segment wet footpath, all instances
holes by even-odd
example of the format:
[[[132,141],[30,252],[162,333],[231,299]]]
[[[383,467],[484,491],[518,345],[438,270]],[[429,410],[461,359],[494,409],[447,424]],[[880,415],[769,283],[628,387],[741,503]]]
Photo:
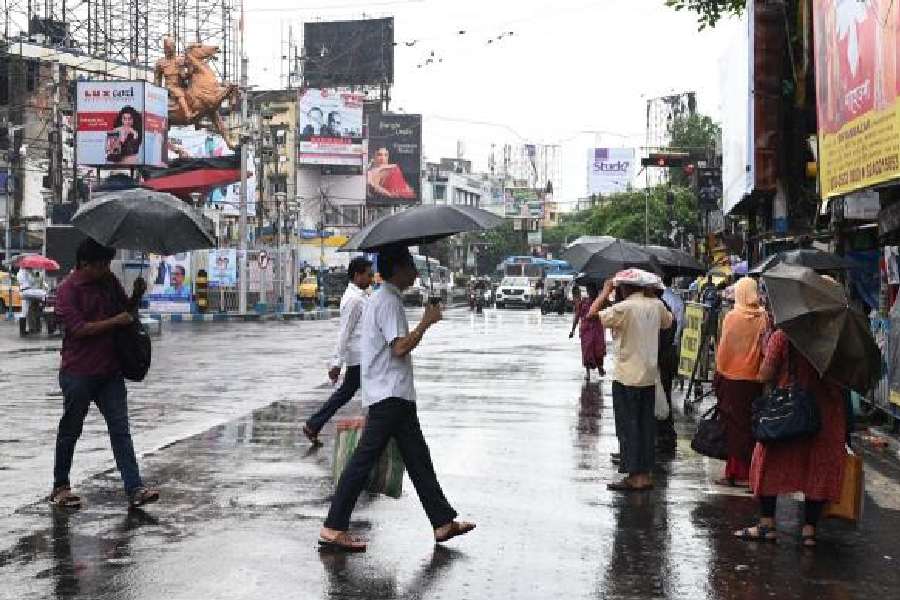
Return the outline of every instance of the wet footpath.
[[[609,382],[584,384],[578,341],[567,339],[569,319],[530,312],[488,311],[481,317],[456,309],[425,340],[415,355],[419,414],[442,487],[463,518],[478,521],[478,530],[443,547],[435,547],[430,528],[408,478],[400,500],[363,494],[354,514],[353,529],[369,538],[369,552],[358,556],[318,551],[316,541],[332,489],[333,423],[323,433],[324,447],[311,448],[299,427],[332,390],[325,376],[338,322],[171,325],[156,342],[154,366],[146,383],[131,385],[129,400],[135,444],[145,481],[161,488],[163,499],[145,510],[127,510],[100,413],[92,408],[76,453],[73,481],[86,506],[75,514],[51,509],[42,499],[51,484],[52,450],[61,401],[55,379],[59,340],[16,340],[11,325],[0,323],[0,598],[172,599],[540,599],[549,598],[818,599],[895,598],[900,591],[900,476],[889,462],[866,461],[866,511],[858,528],[839,522],[823,522],[817,550],[799,548],[798,501],[779,502],[779,544],[751,544],[731,538],[732,530],[754,523],[756,505],[748,493],[711,485],[723,466],[689,450],[689,423],[679,423],[681,436],[676,454],[659,461],[654,491],[635,494],[610,493],[604,485],[616,475],[608,453],[616,451]],[[362,414],[357,399],[338,416]]]

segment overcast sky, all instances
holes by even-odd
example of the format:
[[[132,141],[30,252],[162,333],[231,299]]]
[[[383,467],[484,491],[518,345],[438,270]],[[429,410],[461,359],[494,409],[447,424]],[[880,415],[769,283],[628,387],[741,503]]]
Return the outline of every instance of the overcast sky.
[[[700,111],[720,117],[720,59],[730,40],[741,33],[736,19],[722,23],[714,31],[698,33],[695,16],[670,10],[660,0],[408,0],[359,2],[355,0],[305,0],[302,9],[295,0],[255,0],[245,3],[246,39],[251,83],[268,88],[279,86],[282,31],[285,38],[292,23],[297,37],[305,20],[395,16],[395,84],[391,109],[424,114],[424,152],[429,161],[456,154],[457,140],[463,140],[466,154],[480,170],[486,168],[491,143],[533,143],[562,144],[563,174],[556,187],[559,199],[572,200],[586,193],[586,150],[595,145],[596,134],[579,132],[602,131],[601,146],[643,146],[646,99],[677,91],[696,90]],[[444,62],[418,68],[432,53]],[[497,41],[497,36],[511,31],[515,33]]]

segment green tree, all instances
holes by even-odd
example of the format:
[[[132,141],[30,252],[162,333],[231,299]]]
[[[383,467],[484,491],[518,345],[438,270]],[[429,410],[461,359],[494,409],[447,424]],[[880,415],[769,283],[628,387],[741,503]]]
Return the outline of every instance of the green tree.
[[[671,221],[675,220],[675,229],[679,235],[699,232],[699,222],[696,198],[690,189],[683,187],[656,186],[647,190],[638,190],[611,195],[603,203],[592,211],[586,223],[586,234],[591,235],[607,235],[643,244],[645,236],[645,207],[649,209],[649,240],[651,244],[672,245],[671,235],[673,228]],[[674,206],[670,209],[665,198],[670,190],[674,195]]]
[[[528,249],[526,233],[522,231],[514,231],[512,220],[507,219],[499,228],[471,235],[470,242],[481,244],[477,260],[479,275],[486,275],[492,274],[499,263],[508,256],[527,254]]]
[[[721,126],[707,115],[695,114],[680,116],[672,119],[668,127],[668,132],[671,140],[670,145],[671,149],[687,151],[694,155],[712,155],[721,138]],[[679,186],[690,186],[689,178],[681,168],[670,169],[669,178],[672,184]]]
[[[746,4],[746,0],[665,0],[666,5],[678,11],[685,10],[691,11],[697,13],[699,29],[702,30],[708,27],[714,27],[723,16],[732,15],[740,15],[745,10]]]

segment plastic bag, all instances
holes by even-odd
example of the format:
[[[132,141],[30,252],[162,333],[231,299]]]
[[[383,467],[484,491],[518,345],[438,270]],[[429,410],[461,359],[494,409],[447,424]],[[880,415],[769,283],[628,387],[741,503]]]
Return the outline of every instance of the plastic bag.
[[[670,414],[668,402],[666,395],[659,376],[657,376],[655,387],[655,416],[656,420],[665,420],[669,418]]]

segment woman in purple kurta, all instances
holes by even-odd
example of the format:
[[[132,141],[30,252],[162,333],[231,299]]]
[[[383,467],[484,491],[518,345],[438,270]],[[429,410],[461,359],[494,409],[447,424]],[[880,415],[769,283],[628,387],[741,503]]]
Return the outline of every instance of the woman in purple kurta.
[[[575,327],[580,323],[579,335],[580,335],[583,365],[586,370],[585,379],[590,381],[590,373],[591,369],[597,369],[601,378],[605,373],[603,366],[606,350],[605,332],[598,316],[591,318],[587,316],[590,308],[599,293],[597,286],[592,284],[587,284],[588,298],[580,299],[580,292],[575,299],[575,305],[573,325],[570,337],[574,336]]]

